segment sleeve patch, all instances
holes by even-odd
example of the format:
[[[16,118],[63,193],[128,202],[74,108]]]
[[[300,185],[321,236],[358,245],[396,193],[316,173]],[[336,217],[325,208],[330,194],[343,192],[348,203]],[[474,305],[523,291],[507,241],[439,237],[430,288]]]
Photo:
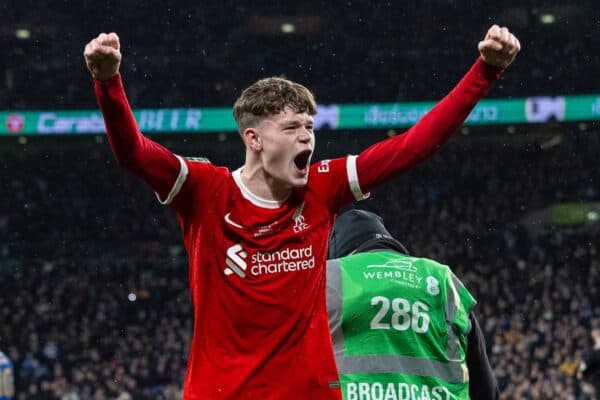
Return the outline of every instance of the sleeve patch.
[[[185,159],[191,162],[197,162],[210,163],[210,161],[208,158],[202,157],[185,157]]]

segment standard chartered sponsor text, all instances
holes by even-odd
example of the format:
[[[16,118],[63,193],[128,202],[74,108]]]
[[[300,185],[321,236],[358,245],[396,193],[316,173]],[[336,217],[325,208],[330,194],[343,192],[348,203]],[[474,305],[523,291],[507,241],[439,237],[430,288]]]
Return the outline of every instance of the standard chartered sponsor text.
[[[315,259],[313,253],[312,245],[303,248],[293,249],[287,248],[272,252],[263,252],[259,251],[252,255],[250,273],[255,276],[267,274],[271,274],[283,272],[293,272],[315,268]]]
[[[414,384],[391,382],[350,382],[345,385],[345,399],[348,400],[450,400],[451,398],[448,389],[442,386],[433,386]]]

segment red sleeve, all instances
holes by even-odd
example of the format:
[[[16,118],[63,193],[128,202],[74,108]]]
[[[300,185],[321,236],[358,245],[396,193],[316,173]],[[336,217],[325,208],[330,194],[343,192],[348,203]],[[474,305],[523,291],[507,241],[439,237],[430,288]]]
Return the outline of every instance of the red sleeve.
[[[98,103],[103,115],[109,142],[113,152],[119,164],[133,173],[154,189],[162,203],[168,203],[173,195],[173,191],[179,182],[181,187],[182,173],[187,173],[184,161],[176,156],[166,148],[142,135],[138,127],[127,99],[119,73],[116,76],[104,81],[95,80],[95,91]]]
[[[445,97],[417,123],[405,133],[372,145],[359,155],[357,161],[358,180],[362,191],[366,193],[378,185],[393,178],[409,168],[426,159],[457,131],[479,100],[485,96],[492,84],[500,77],[502,70],[486,64],[480,57],[468,72],[449,94]]]
[[[356,156],[351,155],[341,158],[323,160],[312,165],[309,177],[309,189],[318,194],[321,203],[326,205],[327,209],[334,213],[351,202],[361,200],[369,196],[361,192],[358,182],[356,172]]]

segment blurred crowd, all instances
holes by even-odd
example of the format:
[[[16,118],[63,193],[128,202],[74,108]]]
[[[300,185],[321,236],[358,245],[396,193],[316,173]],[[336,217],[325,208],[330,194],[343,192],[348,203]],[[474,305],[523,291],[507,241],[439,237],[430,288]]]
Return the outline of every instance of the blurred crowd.
[[[0,32],[0,49],[4,57],[0,67],[0,109],[94,108],[95,104],[89,75],[85,69],[82,54],[85,43],[101,32],[115,31],[121,36],[123,59],[122,72],[131,102],[136,107],[172,107],[231,106],[243,88],[255,80],[271,75],[282,75],[308,85],[321,103],[413,101],[439,99],[463,75],[478,55],[477,44],[492,23],[508,26],[521,40],[523,51],[511,68],[510,77],[492,89],[491,97],[598,93],[597,72],[600,68],[600,55],[596,50],[600,44],[600,9],[592,0],[582,0],[568,5],[558,0],[543,2],[533,0],[494,2],[435,0],[408,3],[402,2],[332,1],[278,2],[256,0],[249,2],[222,1],[199,4],[189,1],[170,3],[156,0],[118,2],[114,0],[69,2],[27,1],[0,4],[5,23]],[[30,32],[21,39],[16,38],[18,28]]]
[[[0,252],[0,347],[15,363],[17,399],[180,399],[192,326],[192,313],[187,286],[186,258],[174,212],[159,205],[151,191],[115,165],[106,143],[97,143],[90,138],[75,144],[59,139],[1,150],[2,192],[0,199]],[[479,301],[477,311],[488,345],[488,351],[505,399],[566,399],[587,400],[576,377],[579,361],[590,346],[589,325],[600,313],[599,223],[563,226],[548,225],[531,233],[519,222],[532,212],[558,202],[600,201],[600,171],[597,167],[597,146],[590,146],[589,137],[574,136],[559,145],[545,150],[536,144],[514,146],[509,143],[483,142],[457,137],[434,158],[373,193],[362,206],[380,212],[393,233],[415,254],[434,258],[451,266]],[[214,136],[157,138],[182,155],[202,155],[234,169],[242,163],[238,138],[231,134],[218,144]],[[323,139],[317,159],[358,152],[375,138],[352,133],[344,144]]]
[[[121,36],[124,80],[133,107],[230,106],[241,90],[254,80],[271,75],[282,75],[310,86],[320,103],[411,101],[439,99],[453,86],[477,57],[477,43],[492,23],[507,25],[521,40],[523,50],[506,78],[493,88],[490,97],[517,97],[600,92],[597,79],[600,62],[600,8],[590,0],[568,5],[557,2],[520,1],[488,2],[441,0],[402,2],[335,1],[331,2],[208,2],[116,1],[49,2],[25,0],[0,4],[5,23],[0,30],[0,109],[79,109],[96,107],[92,86],[82,58],[83,45],[99,32],[116,31]],[[0,347],[15,363],[17,400],[180,399],[192,329],[192,313],[187,287],[187,264],[176,219],[172,211],[159,205],[151,191],[115,165],[104,139],[48,138],[29,145],[0,145],[0,289]],[[477,310],[504,399],[587,399],[577,378],[577,365],[590,346],[589,325],[600,316],[600,223],[562,226],[548,225],[530,232],[521,221],[535,211],[555,203],[600,201],[600,171],[597,166],[597,132],[562,140],[558,146],[543,149],[535,143],[524,145],[456,139],[431,160],[375,192],[363,205],[380,213],[392,231],[414,254],[434,258],[451,266],[479,301]],[[159,138],[180,154],[206,157],[233,168],[243,163],[241,145],[236,135],[199,137],[167,136]],[[317,159],[361,151],[376,135],[349,134],[343,144],[336,138],[318,143]],[[545,14],[554,16],[554,23],[541,23]]]

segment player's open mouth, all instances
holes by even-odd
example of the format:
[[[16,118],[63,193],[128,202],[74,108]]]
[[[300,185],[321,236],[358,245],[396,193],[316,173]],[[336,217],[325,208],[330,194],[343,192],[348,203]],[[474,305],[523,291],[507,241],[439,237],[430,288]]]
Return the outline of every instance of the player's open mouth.
[[[294,163],[298,170],[302,172],[304,172],[308,170],[309,162],[312,152],[310,150],[306,150],[301,152],[294,158]]]

